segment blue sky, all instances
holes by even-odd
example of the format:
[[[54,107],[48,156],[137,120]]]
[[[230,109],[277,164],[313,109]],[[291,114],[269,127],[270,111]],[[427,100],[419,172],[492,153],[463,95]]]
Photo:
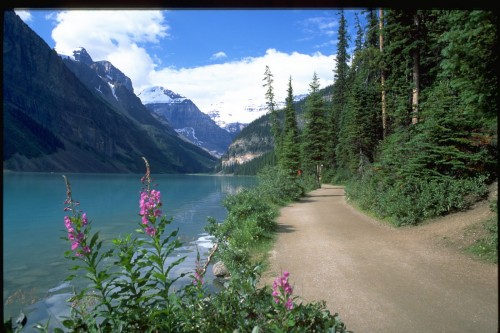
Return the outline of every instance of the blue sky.
[[[318,74],[322,87],[333,83],[339,12],[337,8],[326,9],[278,9],[180,10],[100,10],[15,10],[22,19],[53,48],[60,53],[69,54],[75,48],[84,46],[94,61],[107,60],[131,78],[136,95],[146,87],[156,85],[162,86],[193,100],[204,113],[217,109],[222,113],[235,114],[249,105],[264,103],[265,88],[261,87],[265,66],[269,66],[274,76],[274,88],[277,99],[285,99],[288,79],[291,75],[294,94],[307,94],[314,71]],[[360,8],[344,10],[354,40],[354,12],[360,12]]]

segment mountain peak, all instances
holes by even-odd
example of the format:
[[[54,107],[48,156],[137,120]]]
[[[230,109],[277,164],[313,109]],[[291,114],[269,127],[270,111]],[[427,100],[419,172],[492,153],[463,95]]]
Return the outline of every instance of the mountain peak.
[[[189,99],[170,90],[160,86],[154,86],[145,89],[137,95],[141,100],[144,105],[150,104],[177,103],[181,103]]]
[[[90,66],[93,64],[93,61],[91,57],[88,53],[85,48],[81,47],[74,50],[73,49],[73,54],[75,61],[78,61]]]
[[[97,74],[106,81],[115,84],[117,83],[125,87],[130,92],[134,93],[134,91],[131,79],[122,72],[108,61],[102,60],[103,61],[98,61],[93,64],[96,68]]]

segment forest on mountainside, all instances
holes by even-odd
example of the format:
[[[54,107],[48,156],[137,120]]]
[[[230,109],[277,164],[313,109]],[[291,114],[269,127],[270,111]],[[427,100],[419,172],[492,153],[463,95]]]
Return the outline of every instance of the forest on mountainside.
[[[312,74],[309,95],[299,118],[293,99],[293,88],[290,82],[285,110],[275,110],[272,68],[267,67],[264,76],[268,109],[267,122],[273,137],[275,158],[269,155],[256,161],[249,170],[273,163],[287,170],[291,177],[312,176],[324,183],[345,183],[347,198],[356,202],[362,208],[397,225],[415,224],[426,219],[469,207],[475,202],[485,197],[488,185],[497,179],[497,156],[498,45],[497,32],[498,18],[496,12],[480,10],[374,10],[365,10],[367,26],[362,26],[356,15],[355,36],[349,36],[343,11],[339,11],[339,24],[336,59],[334,71],[335,80],[331,90],[331,100],[325,97],[324,90],[320,89],[317,76]],[[240,165],[234,171],[246,171]],[[298,126],[297,119],[303,122]]]

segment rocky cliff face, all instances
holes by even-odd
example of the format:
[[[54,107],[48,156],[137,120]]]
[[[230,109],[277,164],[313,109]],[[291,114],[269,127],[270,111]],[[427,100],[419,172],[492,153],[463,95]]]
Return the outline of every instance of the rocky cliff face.
[[[176,136],[176,133],[170,126],[160,123],[153,115],[142,103],[140,99],[135,95],[131,80],[109,62],[105,61],[100,61],[94,62],[84,48],[79,48],[73,52],[73,57],[63,57],[64,63],[82,82],[88,89],[107,102],[124,115],[129,118],[140,126],[148,125],[154,127],[166,132],[171,135]]]
[[[220,160],[222,168],[230,167],[235,164],[243,164],[248,162],[255,158],[273,150],[274,148],[274,141],[271,133],[270,126],[269,116],[265,115],[257,119],[241,130],[241,131],[229,147],[226,154]]]
[[[96,73],[113,76],[112,66],[105,63],[95,65],[94,74],[83,67],[89,68],[91,58],[84,57],[78,72],[70,70],[68,64],[69,59],[62,59],[12,11],[4,11],[3,65],[4,93],[3,107],[4,111],[4,169],[19,171],[103,172],[144,172],[143,156],[147,157],[153,170],[157,172],[208,172],[216,160],[203,150],[179,138],[174,131],[158,121],[148,112],[137,97],[130,95],[131,82],[116,75],[114,89]],[[132,104],[131,108],[119,108],[124,104]]]
[[[144,105],[151,111],[167,120],[170,125],[180,134],[184,136],[186,139],[210,152],[213,156],[220,157],[226,152],[233,139],[232,134],[221,128],[207,115],[199,110],[199,108],[189,99],[162,87],[151,87],[138,94]]]

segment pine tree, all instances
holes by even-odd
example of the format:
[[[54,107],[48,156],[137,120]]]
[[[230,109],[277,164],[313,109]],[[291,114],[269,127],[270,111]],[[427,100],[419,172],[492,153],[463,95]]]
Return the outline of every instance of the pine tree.
[[[292,79],[290,76],[287,93],[286,102],[283,136],[283,143],[280,157],[278,159],[280,167],[291,176],[296,176],[301,166],[300,155],[300,147],[298,137],[299,134],[296,117],[296,113],[293,102],[293,96]]]
[[[332,91],[332,109],[328,121],[328,127],[329,125],[326,158],[326,165],[331,169],[335,169],[336,165],[336,157],[335,153],[339,138],[339,132],[341,127],[340,120],[341,122],[342,113],[346,105],[348,91],[347,80],[349,69],[348,62],[350,57],[347,51],[348,46],[347,23],[342,9],[339,14],[340,18],[340,25],[339,23],[336,63],[333,88]]]
[[[381,63],[380,74],[381,98],[381,108],[382,130],[382,135],[384,139],[387,132],[387,105],[386,100],[385,77],[386,77],[385,68],[383,62]],[[380,8],[379,13],[379,46],[380,54],[383,55],[384,43],[383,33],[384,25],[384,12],[382,8]],[[376,45],[374,41],[372,45]],[[375,28],[375,26],[372,27]]]
[[[385,12],[385,21],[384,32],[385,40],[383,54],[384,71],[386,78],[384,85],[386,93],[386,114],[387,118],[386,137],[395,131],[401,130],[405,130],[411,122],[411,111],[412,73],[411,44],[417,42],[411,39],[412,34],[411,32],[415,10],[389,10]]]
[[[379,54],[375,38],[367,38],[363,48],[358,46],[362,44],[363,32],[357,20],[356,47],[348,79],[349,93],[346,107],[341,118],[341,127],[339,133],[339,141],[336,151],[338,166],[338,180],[344,180],[356,175],[363,174],[369,163],[373,162],[375,150],[381,137],[380,107]],[[376,29],[376,25],[368,29],[370,36],[372,30]],[[374,20],[367,21],[376,24]]]
[[[442,71],[440,77],[449,79],[451,87],[456,91],[464,108],[469,112],[483,115],[488,121],[497,116],[498,78],[498,15],[494,12],[477,10],[467,11],[453,10],[443,13],[441,20],[448,27],[447,31],[441,35],[440,40],[444,45],[442,52],[444,58],[441,64]]]
[[[356,34],[354,54],[355,54],[361,50],[363,46],[363,28],[361,25],[361,24],[358,13],[355,13],[355,20]]]
[[[497,154],[496,139],[498,83],[495,68],[498,59],[495,50],[497,46],[497,16],[490,11],[466,11],[453,10],[439,12],[437,22],[441,30],[434,34],[435,43],[442,46],[440,69],[432,85],[426,92],[426,107],[423,111],[423,125],[419,128],[417,140],[427,143],[426,149],[421,149],[419,154],[414,154],[422,160],[424,154],[432,157],[427,157],[425,167],[442,175],[458,178],[474,177],[480,174],[487,174],[492,178],[496,177],[496,160]]]
[[[386,75],[385,89],[386,93],[388,123],[386,132],[388,135],[396,131],[405,130],[412,124],[416,123],[418,119],[418,107],[423,93],[435,80],[436,70],[440,59],[435,38],[441,31],[442,25],[436,23],[438,12],[426,10],[387,10],[384,30],[385,42],[383,54],[384,71]]]
[[[347,189],[353,198],[361,198],[361,206],[382,217],[387,217],[397,225],[417,223],[423,219],[466,207],[484,194],[484,179],[492,180],[497,177],[497,108],[498,86],[496,68],[498,57],[497,28],[498,18],[495,13],[487,11],[431,10],[415,10],[409,11],[390,10],[385,11],[383,67],[386,72],[388,127],[387,135],[378,145],[373,141],[362,141],[375,137],[367,134],[370,130],[369,112],[364,111],[374,105],[371,100],[376,80],[371,82],[370,77],[378,62],[376,48],[368,47],[354,54],[349,102],[343,116],[337,155],[341,169],[345,167],[352,175],[356,167],[356,147],[374,152],[372,166],[355,185]]]
[[[281,139],[282,137],[281,132],[281,128],[276,108],[276,104],[274,100],[273,79],[273,75],[270,70],[269,66],[266,65],[264,76],[264,82],[263,87],[267,87],[265,96],[266,100],[266,104],[271,124],[271,131],[273,135],[275,151],[275,156],[280,156],[281,144]]]
[[[370,8],[365,12],[366,16],[367,26],[365,42],[366,46],[377,46],[378,48],[378,43],[380,35],[379,26],[379,19],[377,16],[377,10]]]
[[[319,80],[317,75],[315,72],[310,86],[309,95],[306,101],[305,124],[302,136],[302,164],[304,173],[314,175],[319,188],[320,184],[320,174],[322,166],[324,162],[325,151],[325,147],[324,143],[327,135],[326,120],[326,111],[323,99],[319,92]]]

